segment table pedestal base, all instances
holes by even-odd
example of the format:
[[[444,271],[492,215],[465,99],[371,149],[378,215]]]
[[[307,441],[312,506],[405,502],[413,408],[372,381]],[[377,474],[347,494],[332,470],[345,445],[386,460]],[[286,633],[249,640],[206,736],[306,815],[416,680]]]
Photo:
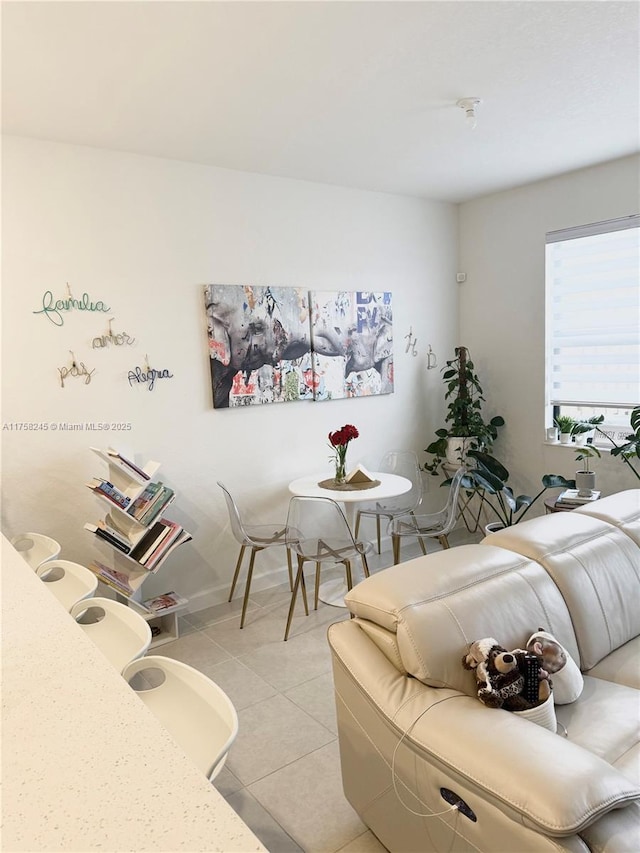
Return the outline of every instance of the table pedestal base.
[[[346,608],[344,597],[347,591],[347,585],[343,578],[334,578],[320,584],[319,591],[319,600],[326,604],[337,607]]]

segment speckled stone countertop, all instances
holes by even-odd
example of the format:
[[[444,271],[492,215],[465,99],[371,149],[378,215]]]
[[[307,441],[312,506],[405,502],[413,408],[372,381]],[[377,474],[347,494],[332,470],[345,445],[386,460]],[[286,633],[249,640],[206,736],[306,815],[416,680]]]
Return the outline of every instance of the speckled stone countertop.
[[[3,536],[2,547],[2,778],[3,789],[1,849],[7,853],[15,851],[102,851],[108,853],[127,851],[211,851],[247,853],[266,849],[186,755]]]

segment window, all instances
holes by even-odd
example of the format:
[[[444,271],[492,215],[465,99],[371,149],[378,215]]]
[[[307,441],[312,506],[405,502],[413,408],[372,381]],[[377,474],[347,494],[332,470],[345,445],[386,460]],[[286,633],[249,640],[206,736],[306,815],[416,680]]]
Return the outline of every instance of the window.
[[[547,233],[546,240],[547,326],[546,331],[547,361],[547,404],[554,414],[567,414],[577,419],[587,419],[594,415],[605,414],[604,429],[617,439],[629,433],[629,411],[640,402],[640,216],[629,217]]]

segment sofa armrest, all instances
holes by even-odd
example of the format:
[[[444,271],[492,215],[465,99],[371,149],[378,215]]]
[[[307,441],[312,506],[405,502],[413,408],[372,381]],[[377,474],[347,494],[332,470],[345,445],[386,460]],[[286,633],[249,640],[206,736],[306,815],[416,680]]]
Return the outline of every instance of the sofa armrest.
[[[349,716],[349,725],[369,726],[373,714],[383,718],[393,744],[403,737],[400,749],[411,751],[411,762],[419,761],[429,778],[431,789],[439,790],[441,779],[459,782],[464,791],[470,791],[518,823],[550,836],[568,836],[580,831],[611,810],[640,799],[640,789],[616,769],[587,750],[562,737],[506,711],[486,708],[476,699],[450,689],[432,688],[397,671],[355,622],[336,623],[329,630],[329,640],[333,653],[337,702],[343,704]],[[386,762],[390,764],[393,747],[387,747]]]

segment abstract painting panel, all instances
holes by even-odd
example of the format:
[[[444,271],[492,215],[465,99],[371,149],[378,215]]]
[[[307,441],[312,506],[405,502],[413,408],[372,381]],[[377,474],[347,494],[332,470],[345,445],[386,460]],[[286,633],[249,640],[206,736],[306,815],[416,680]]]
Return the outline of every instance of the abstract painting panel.
[[[310,295],[311,317],[311,345],[314,381],[314,399],[322,400],[393,393],[393,337],[391,292],[312,291]]]
[[[307,291],[295,288],[211,284],[205,286],[205,301],[214,407],[221,408],[262,404],[313,398],[313,380],[310,353],[310,334]]]

